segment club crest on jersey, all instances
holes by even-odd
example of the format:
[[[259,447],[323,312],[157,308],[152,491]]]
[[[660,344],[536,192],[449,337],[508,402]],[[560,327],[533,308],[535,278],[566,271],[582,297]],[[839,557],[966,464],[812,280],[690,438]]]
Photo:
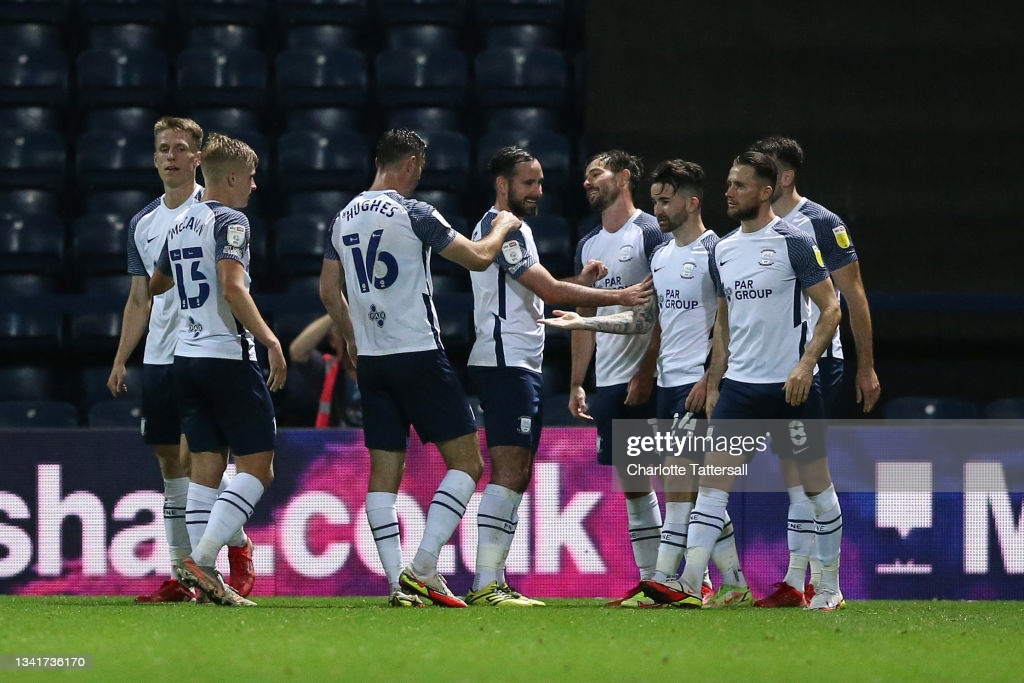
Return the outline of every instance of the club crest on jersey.
[[[775,262],[775,253],[776,253],[774,249],[767,248],[761,250],[761,255],[758,264],[762,266],[772,266]]]
[[[681,272],[681,277],[684,279],[693,279],[696,269],[696,263],[691,261],[683,264]]]
[[[833,232],[835,236],[836,242],[841,248],[849,248],[851,244],[845,225],[840,225],[833,228]]]
[[[232,247],[239,248],[243,247],[246,242],[246,230],[245,226],[238,224],[232,224],[227,226],[226,233],[227,244]]]
[[[619,254],[618,259],[619,262],[627,262],[633,259],[633,245],[627,244],[621,246],[619,250]]]
[[[510,240],[502,244],[502,253],[506,261],[511,265],[515,265],[521,262],[524,258],[523,247],[517,240]]]
[[[816,245],[812,246],[812,247],[816,262],[820,267],[824,267],[823,258],[820,251]]]
[[[520,416],[518,419],[518,432],[522,434],[530,434],[532,426],[532,418],[527,416]]]
[[[380,328],[383,328],[386,318],[386,314],[384,311],[377,309],[376,305],[371,305],[370,310],[367,317]]]
[[[189,316],[187,330],[193,339],[197,338],[202,333],[203,329],[202,324],[194,319],[193,317]]]

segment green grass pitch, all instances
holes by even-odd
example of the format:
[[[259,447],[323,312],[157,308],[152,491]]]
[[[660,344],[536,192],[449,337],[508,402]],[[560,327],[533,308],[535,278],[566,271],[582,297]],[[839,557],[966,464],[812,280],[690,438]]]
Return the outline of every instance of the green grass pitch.
[[[631,610],[608,608],[594,600],[551,600],[547,608],[509,609],[388,609],[383,598],[259,598],[260,607],[231,609],[208,605],[134,605],[129,598],[0,596],[0,653],[24,655],[93,655],[93,669],[88,672],[1,672],[1,680],[31,680],[55,677],[121,681],[198,680],[518,681],[694,680],[725,681],[1012,681],[1024,677],[1024,602],[852,601],[839,613],[813,613],[800,610]]]

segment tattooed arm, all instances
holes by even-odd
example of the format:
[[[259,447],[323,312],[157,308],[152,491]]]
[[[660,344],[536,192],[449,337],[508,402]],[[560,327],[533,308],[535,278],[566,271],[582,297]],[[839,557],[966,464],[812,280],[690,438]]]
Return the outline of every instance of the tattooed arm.
[[[541,319],[540,322],[551,327],[573,330],[588,330],[616,334],[643,334],[652,329],[657,320],[658,308],[656,299],[652,297],[647,303],[634,307],[628,311],[600,316],[585,317],[572,312],[554,311],[555,318]]]

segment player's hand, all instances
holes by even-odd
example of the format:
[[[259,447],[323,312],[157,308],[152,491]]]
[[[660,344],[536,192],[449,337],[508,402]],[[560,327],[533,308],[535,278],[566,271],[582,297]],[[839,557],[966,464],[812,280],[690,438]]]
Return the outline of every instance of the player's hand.
[[[802,405],[808,398],[813,380],[813,366],[809,371],[802,363],[798,363],[787,379],[783,387],[787,404],[794,406]]]
[[[646,373],[637,373],[629,382],[627,386],[627,393],[624,404],[630,406],[637,405],[641,405],[647,402],[651,395],[655,381],[653,375],[647,377]]]
[[[127,386],[124,382],[127,373],[126,366],[122,364],[115,364],[112,369],[106,384],[107,388],[115,398],[127,392]]]
[[[558,310],[554,310],[552,314],[556,317],[541,319],[538,322],[547,326],[562,329],[584,329],[581,323],[583,319],[580,315],[574,312],[569,312]]]
[[[688,412],[696,414],[704,411],[708,393],[707,386],[707,376],[705,375],[694,385],[686,399],[684,406]]]
[[[287,365],[281,349],[279,345],[277,348],[268,348],[270,372],[267,381],[267,385],[271,392],[275,392],[284,388],[287,376]]]
[[[876,374],[873,368],[868,367],[866,368],[858,368],[855,380],[856,390],[856,399],[858,403],[863,403],[862,408],[864,413],[870,412],[876,404],[880,396],[881,388]]]
[[[504,210],[499,212],[492,222],[492,229],[497,230],[504,235],[508,235],[511,232],[520,228],[522,224],[522,220],[509,211]]]
[[[653,275],[648,275],[643,281],[620,291],[621,295],[620,305],[631,307],[641,305],[649,301],[654,292],[653,287]]]
[[[602,261],[595,259],[589,259],[577,277],[577,283],[586,286],[593,286],[599,280],[605,277],[608,273],[608,269]]]
[[[570,412],[574,417],[585,420],[593,421],[593,417],[587,413],[588,408],[586,398],[586,393],[584,389],[578,385],[571,386],[568,407]]]

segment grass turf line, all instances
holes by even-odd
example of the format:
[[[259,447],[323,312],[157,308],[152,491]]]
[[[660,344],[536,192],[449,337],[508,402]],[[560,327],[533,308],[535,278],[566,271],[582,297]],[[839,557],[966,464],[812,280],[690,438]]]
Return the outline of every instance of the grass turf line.
[[[258,598],[259,608],[232,609],[182,604],[134,605],[129,598],[0,596],[0,629],[3,654],[93,654],[94,671],[66,673],[100,679],[167,680],[191,677],[262,680],[316,676],[336,680],[629,680],[708,676],[715,680],[930,680],[1017,681],[1024,664],[1024,650],[1019,645],[1024,602],[856,601],[838,613],[812,613],[799,610],[633,610],[606,608],[594,600],[551,600],[548,607],[513,610],[488,608],[404,610],[386,608],[384,598]]]

